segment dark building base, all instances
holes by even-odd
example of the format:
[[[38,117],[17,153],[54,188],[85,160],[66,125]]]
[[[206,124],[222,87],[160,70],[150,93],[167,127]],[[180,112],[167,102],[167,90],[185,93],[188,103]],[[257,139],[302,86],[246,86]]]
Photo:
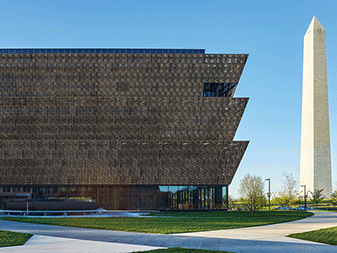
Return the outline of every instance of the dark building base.
[[[32,198],[50,199],[65,198],[91,199],[97,203],[98,208],[102,208],[110,210],[174,210],[209,209],[226,209],[228,205],[228,186],[156,186],[150,185],[146,186],[140,185],[115,186],[107,185],[94,185],[90,186],[2,186],[3,196],[7,193],[30,193]],[[1,203],[7,200],[3,199],[2,198]]]

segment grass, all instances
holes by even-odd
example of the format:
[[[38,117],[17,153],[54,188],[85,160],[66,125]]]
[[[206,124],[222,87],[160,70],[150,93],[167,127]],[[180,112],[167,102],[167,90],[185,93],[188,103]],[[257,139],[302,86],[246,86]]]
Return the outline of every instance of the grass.
[[[191,232],[205,231],[238,228],[265,225],[286,222],[301,219],[312,215],[312,213],[296,211],[258,211],[253,214],[244,211],[240,212],[219,212],[196,212],[162,213],[152,214],[151,217],[139,217],[135,218],[129,217],[105,217],[99,218],[95,217],[71,218],[39,218],[17,217],[4,217],[0,219],[5,220],[62,226],[112,230],[123,231],[152,233],[165,234]]]
[[[333,228],[321,229],[312,231],[301,233],[291,234],[287,236],[289,237],[306,240],[311,241],[328,244],[333,245],[337,245],[337,227],[331,227]]]
[[[316,212],[337,212],[337,209],[328,209],[330,210],[326,209],[319,209],[321,210],[314,209],[316,210],[312,210],[310,211],[315,213]]]
[[[227,251],[213,251],[209,250],[193,249],[189,249],[181,248],[173,247],[175,248],[161,249],[146,251],[137,251],[137,253],[145,252],[148,253],[183,253],[231,253]]]
[[[21,233],[6,231],[0,230],[0,247],[4,247],[13,246],[22,245],[28,241],[33,235],[31,234]]]

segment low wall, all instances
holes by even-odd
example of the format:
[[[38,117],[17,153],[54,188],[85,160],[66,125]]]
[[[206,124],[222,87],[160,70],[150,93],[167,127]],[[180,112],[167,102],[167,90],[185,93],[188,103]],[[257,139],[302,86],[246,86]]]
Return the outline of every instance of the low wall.
[[[30,211],[41,210],[41,211],[48,210],[93,210],[97,209],[97,203],[95,202],[84,201],[74,200],[28,200],[28,210]],[[5,208],[7,210],[23,210],[23,211],[27,210],[27,201],[17,201],[13,200],[7,202]]]

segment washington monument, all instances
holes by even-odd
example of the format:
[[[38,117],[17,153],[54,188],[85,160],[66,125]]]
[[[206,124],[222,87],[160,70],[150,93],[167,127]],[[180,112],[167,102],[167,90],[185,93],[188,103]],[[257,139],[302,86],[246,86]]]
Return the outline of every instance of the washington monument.
[[[331,165],[330,142],[329,117],[328,91],[327,82],[326,47],[325,34],[325,30],[315,16],[314,16],[304,37],[303,74],[302,112],[301,147],[300,174],[300,185],[306,185],[306,190],[312,192],[323,189],[323,194],[327,197],[331,197],[332,188]]]

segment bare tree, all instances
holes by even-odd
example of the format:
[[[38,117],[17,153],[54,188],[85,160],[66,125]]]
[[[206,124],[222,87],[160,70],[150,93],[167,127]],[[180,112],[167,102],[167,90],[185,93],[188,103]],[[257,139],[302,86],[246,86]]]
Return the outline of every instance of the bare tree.
[[[297,185],[297,181],[294,178],[292,174],[290,174],[284,173],[282,183],[283,183],[281,195],[289,209],[290,212],[291,208],[291,205],[296,202],[296,197],[297,191],[295,190]]]
[[[251,176],[250,174],[246,174],[242,180],[240,182],[240,187],[239,189],[240,195],[244,200],[249,210],[250,210],[252,214],[256,209],[262,203],[260,203],[263,198],[264,190],[264,182],[261,176]]]

